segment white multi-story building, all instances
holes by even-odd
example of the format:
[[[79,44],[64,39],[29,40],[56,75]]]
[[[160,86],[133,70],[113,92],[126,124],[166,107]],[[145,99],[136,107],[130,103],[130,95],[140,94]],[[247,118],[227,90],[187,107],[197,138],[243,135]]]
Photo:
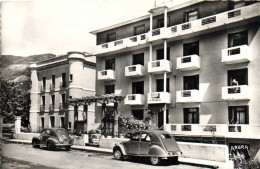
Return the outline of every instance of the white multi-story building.
[[[70,52],[66,55],[56,57],[46,60],[30,64],[31,72],[31,82],[32,80],[31,97],[30,122],[33,133],[45,128],[62,127],[80,133],[96,128],[99,124],[95,122],[95,104],[88,106],[88,110],[85,110],[83,105],[78,107],[78,113],[75,114],[74,107],[67,102],[68,98],[80,98],[88,96],[95,96],[96,63],[89,61],[87,57],[91,57],[93,55],[77,52]]]
[[[259,103],[260,97],[259,91],[260,81],[260,32],[259,28],[260,12],[260,3],[256,2],[240,1],[192,1],[176,6],[169,6],[165,4],[151,9],[146,15],[90,32],[97,37],[97,78],[96,87],[97,95],[109,94],[119,92],[126,97],[124,104],[119,105],[118,111],[126,115],[132,115],[139,119],[144,119],[149,110],[157,112],[154,116],[153,121],[156,127],[162,127],[174,135],[178,140],[185,141],[185,139],[198,142],[219,142],[229,145],[231,157],[234,152],[243,151],[248,155],[254,156],[260,149],[260,136],[258,132],[260,125]],[[101,108],[97,107],[99,113]]]

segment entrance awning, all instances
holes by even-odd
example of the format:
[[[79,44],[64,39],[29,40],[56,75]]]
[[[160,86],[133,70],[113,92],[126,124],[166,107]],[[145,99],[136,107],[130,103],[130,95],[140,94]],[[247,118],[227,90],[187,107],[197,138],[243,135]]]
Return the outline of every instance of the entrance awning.
[[[160,112],[158,111],[163,111],[164,109],[165,104],[149,104],[147,110],[155,111]]]

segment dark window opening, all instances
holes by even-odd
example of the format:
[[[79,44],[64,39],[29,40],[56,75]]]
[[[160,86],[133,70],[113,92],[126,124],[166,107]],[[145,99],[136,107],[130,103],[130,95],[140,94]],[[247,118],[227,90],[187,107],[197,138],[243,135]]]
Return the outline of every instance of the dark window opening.
[[[113,84],[111,85],[105,85],[105,94],[111,94],[115,93],[115,85]]]
[[[52,128],[56,127],[55,126],[55,118],[56,117],[52,116],[50,118],[50,123]]]
[[[199,18],[199,13],[197,9],[196,10],[192,10],[184,13],[184,22],[188,22],[196,20]]]
[[[44,129],[44,117],[42,117],[41,120],[41,128]]]
[[[160,127],[159,128],[163,126],[164,122],[164,112],[162,111],[160,112],[158,112],[158,126],[156,127]],[[170,110],[166,109],[166,124],[169,124],[169,111]]]
[[[228,83],[227,81],[228,86],[239,85],[248,85],[248,70],[247,68],[245,69],[240,69],[232,70],[228,70]],[[234,78],[236,82],[237,80],[237,84],[234,84]]]
[[[62,73],[62,87],[66,87],[66,73]]]
[[[64,128],[65,126],[65,118],[64,117],[60,117],[61,124],[61,128]]]
[[[228,36],[228,47],[233,47],[243,45],[247,45],[248,43],[248,31],[244,31],[242,32],[230,34]]]
[[[43,88],[45,91],[46,87],[46,77],[42,77],[42,82]]]
[[[141,82],[132,82],[132,93],[135,94],[144,94],[144,81],[139,81]]]
[[[55,75],[52,75],[52,84],[56,85],[55,84]]]
[[[159,49],[156,51],[157,55],[155,56],[157,56],[157,60],[163,60],[164,58],[164,49],[162,48],[163,49]],[[170,47],[167,47],[167,55],[166,53],[167,57],[166,56],[167,60],[170,60]]]
[[[62,103],[65,103],[66,101],[66,95],[64,94],[60,95],[62,96]]]
[[[134,27],[134,35],[137,35],[145,33],[145,25],[142,25]]]
[[[239,8],[253,4],[257,2],[258,1],[229,1],[228,4],[228,9],[231,10]]]
[[[197,42],[188,43],[184,43],[183,46],[183,55],[186,56],[191,55],[195,55],[193,54],[199,55],[199,41],[195,41]]]
[[[116,33],[110,33],[112,34],[107,34],[106,37],[106,42],[109,42],[117,40],[116,39]]]
[[[199,124],[199,108],[184,108],[184,123]]]
[[[195,89],[199,90],[199,75],[195,75],[193,76],[185,76],[183,77],[184,81],[184,84],[183,89],[186,90],[190,90]]]
[[[107,59],[109,60],[105,60],[105,70],[110,70],[108,69],[112,70],[115,70],[115,59]]]
[[[143,110],[132,110],[132,113],[133,117],[134,117],[138,120],[143,120],[144,114]]]
[[[55,103],[55,95],[51,95],[51,99],[53,106]]]
[[[227,107],[229,108],[229,124],[249,124],[249,119],[248,106],[231,106]]]
[[[71,126],[71,122],[68,123],[68,128],[70,129],[72,125]]]
[[[157,22],[157,28],[161,28],[164,27],[164,18],[160,18],[162,19],[158,19]]]
[[[70,79],[68,80],[73,81],[73,74],[70,74]]]
[[[157,90],[155,91],[160,92],[164,92],[164,79],[157,79],[156,82],[156,88]],[[170,90],[170,80],[171,79],[167,78],[166,83],[166,92],[169,92]]]
[[[144,53],[140,53],[138,54],[134,54],[133,57],[133,65],[138,65],[136,64],[144,65]]]
[[[42,96],[42,105],[45,105],[45,96]]]

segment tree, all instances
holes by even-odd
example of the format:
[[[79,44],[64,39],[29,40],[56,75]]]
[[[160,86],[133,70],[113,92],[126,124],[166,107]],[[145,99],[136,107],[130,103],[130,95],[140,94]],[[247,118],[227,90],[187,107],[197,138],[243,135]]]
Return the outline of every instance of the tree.
[[[25,82],[21,83],[17,83],[9,82],[1,78],[0,81],[1,102],[0,107],[1,111],[1,115],[4,123],[13,123],[15,118],[15,116],[21,116],[22,118],[22,126],[27,127],[27,126],[29,122],[30,99],[30,81]]]

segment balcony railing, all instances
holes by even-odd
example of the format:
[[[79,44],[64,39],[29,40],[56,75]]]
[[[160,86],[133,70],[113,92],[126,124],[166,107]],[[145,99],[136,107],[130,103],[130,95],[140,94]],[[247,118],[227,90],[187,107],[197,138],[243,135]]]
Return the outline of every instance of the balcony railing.
[[[176,69],[185,70],[189,70],[200,69],[201,65],[201,60],[199,56],[197,55],[188,55],[190,56],[185,56],[177,58],[177,65]]]
[[[132,65],[130,66],[126,66],[125,69],[125,76],[134,76],[132,77],[144,76],[144,66],[142,65]]]
[[[232,86],[222,87],[222,99],[225,100],[246,100],[250,99],[249,96],[249,87],[246,85],[241,85],[237,86]]]
[[[225,64],[230,64],[246,62],[250,61],[251,59],[250,49],[248,45],[240,45],[242,46],[238,46],[225,49],[222,49],[222,62],[227,63]]]
[[[142,94],[129,94],[131,95],[127,95],[124,101],[125,105],[144,105],[145,103],[145,96]]]
[[[148,71],[149,73],[153,73],[157,74],[155,73],[171,72],[172,70],[172,62],[168,60],[158,60],[154,61],[148,62]]]
[[[40,105],[40,112],[44,112],[45,110],[45,105]]]
[[[55,91],[55,84],[50,84],[50,91]]]
[[[171,102],[171,93],[165,92],[151,92],[153,93],[148,93],[148,104],[154,104],[165,103],[170,104]]]
[[[187,135],[214,136],[224,136],[230,138],[244,138],[259,139],[260,137],[260,136],[255,134],[256,132],[257,134],[260,129],[260,125],[240,124],[166,124],[165,129],[167,131],[175,135]]]
[[[104,81],[109,80],[115,80],[116,79],[116,75],[115,71],[110,69],[111,70],[106,70],[98,71],[98,80],[106,80]]]
[[[199,90],[185,90],[183,91],[177,91],[176,94],[177,95],[176,102],[180,103],[184,103],[199,102],[201,101],[201,98]]]
[[[55,108],[55,104],[50,104],[49,107],[49,111],[54,111]]]
[[[66,89],[67,88],[67,84],[65,80],[64,82],[60,82],[60,89]]]
[[[63,110],[67,108],[67,104],[65,103],[60,103],[59,108],[61,110]]]

